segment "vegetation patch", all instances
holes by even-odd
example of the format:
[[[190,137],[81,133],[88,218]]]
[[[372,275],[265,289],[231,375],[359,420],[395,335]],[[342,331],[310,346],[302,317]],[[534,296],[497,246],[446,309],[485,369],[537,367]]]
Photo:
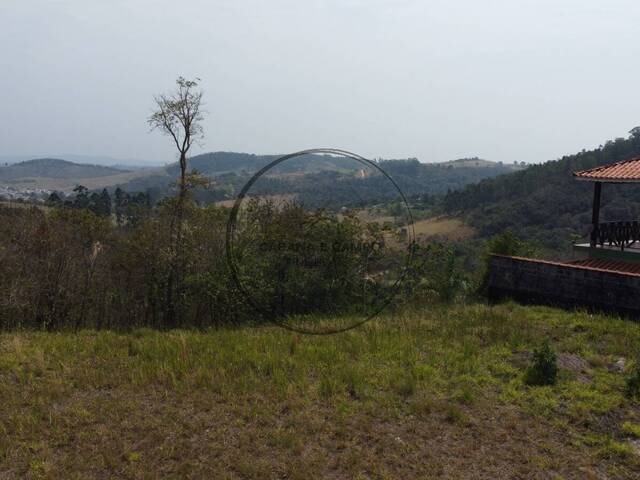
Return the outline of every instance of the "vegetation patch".
[[[552,349],[548,341],[545,341],[541,348],[534,350],[533,357],[533,363],[527,370],[525,378],[525,382],[529,385],[555,385],[558,371],[556,354]]]
[[[585,478],[587,471],[613,478],[638,478],[640,467],[632,444],[640,419],[638,400],[625,395],[625,375],[609,369],[607,361],[593,366],[589,384],[560,370],[553,385],[527,386],[527,368],[538,361],[542,373],[551,371],[549,349],[560,359],[565,356],[615,358],[627,356],[640,339],[636,325],[618,318],[507,304],[499,305],[436,306],[420,311],[404,310],[339,336],[302,336],[271,326],[164,331],[140,329],[127,333],[87,330],[71,333],[22,332],[0,334],[0,472],[5,478],[146,477],[269,478],[463,478],[474,475],[485,478]],[[568,352],[574,336],[581,336],[582,354]],[[527,356],[514,364],[514,354],[537,350],[539,361]]]
[[[637,359],[626,378],[626,392],[628,396],[636,398],[640,396],[640,359]]]

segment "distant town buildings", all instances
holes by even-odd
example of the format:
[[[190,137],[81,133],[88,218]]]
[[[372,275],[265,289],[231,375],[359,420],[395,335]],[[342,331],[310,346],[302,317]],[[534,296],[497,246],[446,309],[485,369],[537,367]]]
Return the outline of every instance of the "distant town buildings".
[[[11,201],[25,201],[37,203],[43,203],[53,191],[40,188],[16,188],[4,185],[0,185],[0,200]]]

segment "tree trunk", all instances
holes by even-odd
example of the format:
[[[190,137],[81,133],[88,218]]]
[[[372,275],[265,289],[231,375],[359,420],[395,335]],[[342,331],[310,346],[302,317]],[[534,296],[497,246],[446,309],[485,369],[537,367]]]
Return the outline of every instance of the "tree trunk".
[[[170,227],[171,257],[171,261],[165,296],[167,322],[168,328],[175,328],[181,324],[182,309],[181,307],[182,287],[183,251],[182,252],[183,234],[184,204],[187,196],[186,171],[187,162],[186,157],[186,152],[181,152],[180,159],[180,179],[178,200]]]

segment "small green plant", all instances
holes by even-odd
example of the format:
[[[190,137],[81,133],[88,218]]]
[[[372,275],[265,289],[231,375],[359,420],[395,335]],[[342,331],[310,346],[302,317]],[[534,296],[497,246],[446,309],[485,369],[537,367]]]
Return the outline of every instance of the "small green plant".
[[[527,370],[525,377],[525,383],[528,385],[542,386],[543,385],[552,385],[556,383],[558,371],[556,354],[551,347],[548,341],[545,341],[541,348],[534,350],[533,363]]]
[[[415,393],[417,385],[416,377],[413,371],[403,371],[398,375],[393,377],[391,381],[391,387],[395,393],[402,397],[409,397]]]
[[[636,359],[632,368],[626,377],[625,382],[625,391],[626,395],[630,398],[636,398],[640,397],[640,357]]]
[[[139,461],[141,456],[140,453],[136,452],[129,452],[127,455],[127,459],[131,462],[137,462]]]
[[[341,375],[346,391],[352,399],[361,399],[364,395],[364,386],[365,384],[363,376],[359,372],[352,368],[345,368]]]
[[[319,384],[319,392],[320,396],[324,399],[328,399],[336,395],[340,391],[340,386],[336,378],[332,376],[328,375],[321,378]]]
[[[608,459],[623,459],[632,457],[634,455],[634,451],[630,445],[624,443],[618,442],[612,439],[608,439],[605,443],[596,453],[599,458]]]
[[[445,419],[448,423],[455,424],[459,424],[463,425],[468,423],[469,419],[459,407],[455,405],[451,404],[447,408],[445,414]]]
[[[472,389],[468,386],[464,386],[459,389],[454,393],[453,398],[460,403],[466,405],[471,405],[474,401],[474,393]]]
[[[622,424],[621,428],[621,432],[626,435],[637,438],[640,438],[640,425],[632,423],[627,421]]]

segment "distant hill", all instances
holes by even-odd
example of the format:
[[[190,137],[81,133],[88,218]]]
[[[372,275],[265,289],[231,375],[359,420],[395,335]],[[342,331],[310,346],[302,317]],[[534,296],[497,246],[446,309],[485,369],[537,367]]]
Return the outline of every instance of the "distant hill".
[[[31,178],[79,179],[107,176],[123,173],[123,170],[114,168],[95,165],[79,164],[64,160],[48,158],[24,161],[6,166],[0,168],[0,180],[13,180]]]
[[[129,171],[118,168],[87,164],[81,164],[59,159],[46,158],[25,161],[0,167],[0,187],[10,187],[19,190],[39,189],[71,192],[76,185],[81,184],[90,189],[100,189],[120,184],[125,184],[141,177],[146,177],[157,174],[158,170],[166,177],[165,169],[141,169]]]
[[[366,168],[356,160],[328,155],[303,155],[286,161],[269,171],[255,187],[254,194],[295,194],[298,199],[309,205],[324,205],[329,208],[391,200],[398,196],[391,183],[374,169]],[[120,187],[128,191],[152,191],[155,200],[168,194],[170,186],[179,175],[178,164],[151,169],[141,169],[128,172],[117,168],[69,162],[65,160],[48,158],[25,161],[0,168],[0,184],[26,189],[37,188],[52,190],[70,191],[80,183],[91,189],[113,188]],[[450,190],[461,188],[468,184],[522,168],[516,165],[506,165],[476,158],[440,163],[423,164],[416,159],[394,160],[377,160],[377,164],[394,179],[407,196],[423,194],[443,194]],[[231,152],[213,152],[189,158],[189,167],[214,180],[211,189],[197,192],[197,199],[206,203],[232,199],[257,171],[280,157],[279,155],[259,155]]]
[[[470,158],[462,158],[445,162],[440,163],[440,165],[447,166],[451,166],[455,168],[460,167],[472,167],[481,168],[485,167],[489,168],[493,168],[497,166],[504,166],[507,168],[514,170],[518,170],[523,168],[527,165],[523,162],[515,162],[511,164],[506,165],[501,162],[495,162],[483,159],[476,157]]]
[[[227,152],[213,152],[194,156],[189,159],[190,167],[205,175],[212,176],[228,173],[256,172],[265,166],[281,157],[281,155],[258,155],[245,153]],[[362,168],[359,162],[346,158],[327,155],[303,155],[286,161],[274,168],[272,174],[299,173],[309,173],[321,171],[354,171]],[[175,176],[178,172],[178,164],[173,164],[167,168],[170,175]]]
[[[162,166],[165,162],[154,160],[144,159],[116,158],[103,155],[91,155],[69,154],[50,153],[43,155],[0,155],[0,165],[6,165],[18,163],[38,158],[49,158],[66,160],[74,163],[81,164],[96,165],[112,167],[127,170],[131,170],[141,168],[150,168]]]
[[[397,198],[398,192],[386,178],[370,168],[363,169],[363,165],[355,160],[327,155],[306,155],[282,162],[251,188],[255,195],[270,195],[295,194],[299,200],[310,206],[323,206],[333,208],[355,204],[361,205],[379,201],[385,201]],[[522,167],[473,158],[456,160],[452,162],[425,164],[416,159],[394,160],[380,160],[376,163],[395,180],[405,195],[409,196],[421,194],[440,194],[486,178],[514,171]],[[280,156],[274,155],[257,155],[228,152],[217,152],[193,157],[189,160],[190,167],[216,180],[214,187],[207,192],[199,192],[198,199],[204,202],[227,200],[235,196],[254,173]],[[166,185],[179,174],[177,164],[167,167],[168,178],[156,177],[150,182],[144,178],[138,178],[123,187],[128,190],[159,187],[156,181]]]
[[[586,236],[590,228],[593,185],[589,182],[578,182],[573,179],[572,172],[612,163],[640,155],[640,127],[630,131],[630,137],[607,142],[603,147],[589,151],[584,151],[542,164],[531,166],[525,170],[484,180],[448,194],[444,202],[444,209],[447,214],[462,214],[481,236],[488,237],[511,227],[521,237],[542,247],[550,249],[560,255],[569,252],[571,235]],[[605,221],[640,219],[640,185],[634,184],[621,185],[607,184],[603,188],[601,219]]]
[[[478,159],[463,159],[439,163],[420,163],[416,158],[407,160],[384,160],[379,162],[380,166],[396,180],[406,195],[412,195],[424,193],[439,194],[462,188],[466,185],[476,183],[482,180],[523,169],[518,165],[506,165],[501,163]]]
[[[315,207],[338,208],[344,206],[364,205],[399,200],[398,193],[392,183],[374,169],[365,168],[357,161],[329,156],[308,156],[286,161],[252,186],[251,195],[285,195],[292,194],[305,205]],[[470,183],[512,171],[521,167],[475,159],[469,164],[436,163],[426,164],[414,159],[404,160],[377,160],[377,164],[394,179],[406,196],[426,194],[433,195],[444,194],[449,190],[463,187]],[[215,178],[214,187],[206,192],[199,192],[197,198],[203,202],[231,200],[247,182],[254,172],[278,157],[235,154],[230,158],[227,153],[216,153],[207,157],[201,156],[192,158],[191,165],[199,171]]]
[[[258,155],[245,153],[227,152],[213,152],[196,156],[189,158],[189,165],[200,173],[211,176],[229,173],[250,173],[255,172],[277,159],[282,155]],[[290,159],[275,167],[272,173],[276,174],[297,173],[315,173],[323,171],[337,171],[345,173],[362,169],[362,164],[352,159],[327,155],[304,155]],[[475,158],[465,158],[439,163],[421,163],[417,159],[379,160],[378,163],[393,168],[402,164],[397,162],[425,167],[427,172],[433,168],[467,168],[471,169],[486,168],[493,169],[502,173],[518,170],[524,166],[511,164],[505,165],[500,162],[495,162],[474,157]],[[178,173],[178,164],[168,166],[169,175],[174,175]]]

